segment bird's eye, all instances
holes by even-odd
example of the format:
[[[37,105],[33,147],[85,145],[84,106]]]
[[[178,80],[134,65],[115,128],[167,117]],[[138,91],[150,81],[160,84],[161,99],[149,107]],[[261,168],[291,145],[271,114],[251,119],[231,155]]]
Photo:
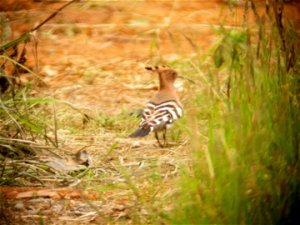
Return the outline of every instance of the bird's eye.
[[[153,70],[153,68],[148,66],[149,67],[145,67],[146,70]]]

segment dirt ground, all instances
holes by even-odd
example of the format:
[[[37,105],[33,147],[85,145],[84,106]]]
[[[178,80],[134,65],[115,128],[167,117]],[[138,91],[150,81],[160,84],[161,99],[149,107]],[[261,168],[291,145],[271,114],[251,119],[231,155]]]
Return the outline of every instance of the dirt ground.
[[[37,31],[29,44],[27,66],[38,73],[45,84],[31,94],[35,96],[46,97],[67,101],[91,117],[98,115],[115,116],[141,108],[157,89],[157,79],[143,68],[147,65],[166,64],[196,57],[196,50],[203,55],[218,38],[214,30],[222,23],[225,27],[238,27],[242,25],[242,6],[236,8],[231,11],[228,6],[220,1],[89,1],[71,5]],[[70,154],[85,146],[93,160],[99,184],[90,189],[87,184],[71,187],[18,188],[0,187],[7,204],[4,209],[6,218],[0,224],[36,224],[42,221],[46,224],[124,224],[146,224],[151,210],[160,208],[160,200],[174,193],[178,166],[187,160],[189,140],[185,134],[179,142],[166,149],[159,149],[153,137],[140,140],[131,140],[119,134],[123,132],[116,129],[98,129],[92,132],[83,130],[75,134],[60,126],[60,147]],[[34,1],[34,2],[24,1],[24,5],[20,4],[14,8],[7,3],[6,18],[10,21],[11,37],[17,37],[45,18],[65,2]],[[187,81],[181,81],[179,93],[183,103],[187,104],[189,96],[192,92]],[[299,5],[290,4],[288,14],[300,25]],[[155,196],[158,200],[144,198],[144,205],[137,205],[140,195]],[[114,184],[120,187],[102,191],[101,187]],[[72,122],[80,124],[82,119],[74,115]],[[132,181],[136,182],[137,189],[127,187]],[[155,170],[158,178],[149,178]],[[25,75],[24,81],[29,80],[31,75]],[[141,215],[138,219],[134,216],[137,211]],[[160,186],[156,186],[155,179],[159,179]],[[182,71],[188,77],[188,70]],[[132,180],[128,179],[126,174],[130,174]],[[113,153],[107,155],[108,150]]]

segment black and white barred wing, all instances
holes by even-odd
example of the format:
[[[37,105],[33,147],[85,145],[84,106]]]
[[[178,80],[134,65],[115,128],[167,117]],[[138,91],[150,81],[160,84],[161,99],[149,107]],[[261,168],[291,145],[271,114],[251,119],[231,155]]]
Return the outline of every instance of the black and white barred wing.
[[[182,115],[182,109],[176,101],[169,101],[158,104],[155,104],[151,102],[148,103],[146,109],[144,110],[142,122],[141,121],[140,127],[146,126],[150,126],[151,131],[155,130],[158,131],[165,128],[166,127],[168,128],[173,122],[179,119]]]
[[[148,103],[143,111],[142,120],[140,124],[138,129],[136,131],[129,135],[129,137],[143,137],[149,134],[152,130],[151,125],[146,122],[149,121],[152,114],[153,115],[155,112],[155,107],[152,103]]]
[[[129,136],[132,137],[142,137],[148,135],[150,132],[155,131],[159,131],[163,129],[168,128],[170,127],[172,123],[181,117],[183,113],[181,106],[175,101],[168,101],[158,104],[154,104],[156,103],[149,102],[146,106],[143,113],[143,117],[138,130],[137,130]]]

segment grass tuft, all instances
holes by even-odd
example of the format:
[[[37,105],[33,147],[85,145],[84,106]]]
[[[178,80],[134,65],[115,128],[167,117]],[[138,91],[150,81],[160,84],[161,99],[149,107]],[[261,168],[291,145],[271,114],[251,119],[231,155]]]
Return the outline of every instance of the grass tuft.
[[[189,116],[190,129],[190,136],[192,143],[191,166],[182,168],[180,186],[180,194],[174,197],[176,203],[167,223],[182,224],[293,224],[296,220],[296,206],[299,202],[299,136],[300,132],[299,87],[299,77],[300,67],[298,41],[294,37],[295,33],[289,23],[285,23],[285,29],[279,29],[275,22],[276,13],[265,22],[261,17],[257,21],[257,32],[246,27],[242,30],[221,30],[221,41],[216,47],[212,56],[212,64],[205,68],[199,68],[207,71],[208,87],[198,90],[193,101],[194,108]],[[282,36],[289,40],[288,44],[282,41]],[[202,123],[207,124],[209,129],[203,129]]]

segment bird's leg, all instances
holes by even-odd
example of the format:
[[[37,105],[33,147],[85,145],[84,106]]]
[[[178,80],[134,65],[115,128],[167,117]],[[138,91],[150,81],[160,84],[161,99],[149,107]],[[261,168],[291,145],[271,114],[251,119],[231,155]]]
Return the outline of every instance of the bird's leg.
[[[166,135],[167,131],[166,126],[163,131],[164,147],[167,147],[168,145],[166,137]]]
[[[158,132],[155,132],[155,137],[160,147],[163,148],[164,147],[161,143],[158,136]]]

